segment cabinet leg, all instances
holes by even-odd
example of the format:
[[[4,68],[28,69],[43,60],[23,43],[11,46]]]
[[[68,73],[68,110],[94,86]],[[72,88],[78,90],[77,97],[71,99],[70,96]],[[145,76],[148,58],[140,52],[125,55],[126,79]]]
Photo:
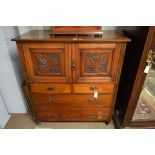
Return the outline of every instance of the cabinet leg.
[[[108,125],[109,125],[110,121],[105,121],[105,124]]]
[[[37,125],[41,125],[41,122],[35,121],[36,126]]]

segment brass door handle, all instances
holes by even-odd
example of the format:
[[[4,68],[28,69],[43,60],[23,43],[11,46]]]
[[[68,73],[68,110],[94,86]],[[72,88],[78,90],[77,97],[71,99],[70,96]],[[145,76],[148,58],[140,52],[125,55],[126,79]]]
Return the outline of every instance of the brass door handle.
[[[155,52],[152,50],[150,50],[148,54],[146,62],[149,64],[147,65],[150,65],[155,63]]]
[[[76,64],[74,63],[72,63],[71,70],[74,71],[75,71],[76,67]]]
[[[148,73],[150,69],[151,67],[152,69],[152,64],[154,69],[155,61],[155,51],[151,50],[149,50],[146,61],[147,62],[147,66],[145,66],[144,73]]]

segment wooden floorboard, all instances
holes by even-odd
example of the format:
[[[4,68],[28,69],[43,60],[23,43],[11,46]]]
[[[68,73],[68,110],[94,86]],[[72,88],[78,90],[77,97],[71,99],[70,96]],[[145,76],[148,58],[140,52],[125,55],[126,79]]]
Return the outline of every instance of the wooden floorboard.
[[[114,129],[114,125],[112,121],[107,125],[103,122],[41,122],[41,124],[40,125],[36,125],[33,121],[33,120],[30,114],[12,114],[12,115],[5,127],[5,129],[28,129],[43,128],[60,129]]]

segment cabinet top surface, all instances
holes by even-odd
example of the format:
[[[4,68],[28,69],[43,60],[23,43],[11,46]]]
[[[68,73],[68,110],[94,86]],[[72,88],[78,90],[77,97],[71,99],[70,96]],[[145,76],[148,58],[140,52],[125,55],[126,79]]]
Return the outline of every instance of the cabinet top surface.
[[[130,39],[126,37],[121,35],[115,31],[109,30],[103,30],[103,34],[102,35],[92,36],[84,36],[78,35],[70,36],[72,35],[58,36],[52,36],[50,35],[51,31],[46,30],[32,30],[20,36],[13,38],[12,41],[23,42],[126,42],[131,41]]]

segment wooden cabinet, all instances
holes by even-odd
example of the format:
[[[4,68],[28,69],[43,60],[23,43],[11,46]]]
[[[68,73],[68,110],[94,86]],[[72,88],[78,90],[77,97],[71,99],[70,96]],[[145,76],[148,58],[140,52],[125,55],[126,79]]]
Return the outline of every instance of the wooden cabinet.
[[[131,40],[113,31],[104,31],[103,36],[59,36],[50,36],[49,31],[32,31],[14,39],[17,43],[19,55],[22,63],[25,76],[27,92],[30,100],[34,118],[36,122],[45,121],[103,121],[110,122],[115,101],[121,68],[123,61],[126,43]]]
[[[132,42],[127,45],[125,57],[121,75],[120,82],[117,95],[113,119],[116,127],[119,128],[131,128],[129,127],[136,128],[155,128],[155,27],[141,26],[137,26],[135,27],[119,27],[119,31],[132,39]],[[147,65],[148,67],[148,61],[151,65],[148,73],[144,72]],[[132,59],[132,64],[131,62]]]

